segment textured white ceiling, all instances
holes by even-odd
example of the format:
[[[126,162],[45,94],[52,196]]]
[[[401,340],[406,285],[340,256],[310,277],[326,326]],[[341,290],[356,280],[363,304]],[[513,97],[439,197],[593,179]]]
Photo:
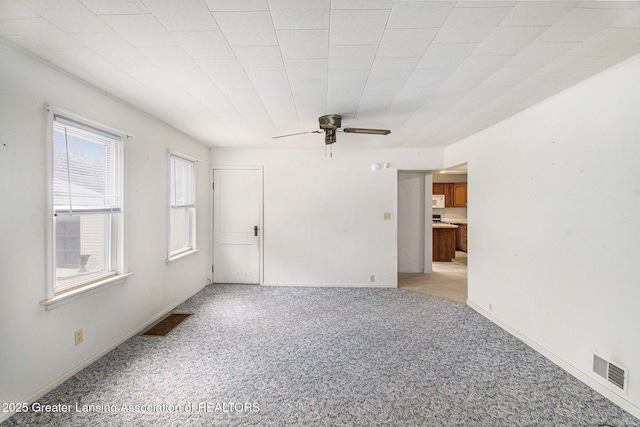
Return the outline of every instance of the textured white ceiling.
[[[473,1],[301,0],[1,0],[0,5],[0,37],[151,114],[186,133],[213,146],[244,147],[308,147],[323,143],[323,136],[315,134],[272,140],[272,136],[317,129],[320,114],[343,114],[343,126],[392,129],[388,136],[338,134],[338,142],[352,148],[430,147],[451,144],[544,99],[631,56],[640,53],[640,1]]]

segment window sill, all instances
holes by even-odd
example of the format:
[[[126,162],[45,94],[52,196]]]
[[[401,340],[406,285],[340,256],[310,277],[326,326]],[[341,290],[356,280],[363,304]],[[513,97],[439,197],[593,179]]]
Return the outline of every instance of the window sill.
[[[169,257],[166,261],[167,264],[171,263],[177,260],[187,256],[194,253],[199,252],[200,249],[195,248],[197,249],[190,249],[186,251],[182,252],[179,253]]]
[[[67,291],[54,296],[52,298],[46,299],[40,302],[40,305],[45,306],[47,310],[51,310],[84,297],[106,289],[112,286],[122,282],[135,273],[132,272],[112,276],[87,285],[82,287]]]

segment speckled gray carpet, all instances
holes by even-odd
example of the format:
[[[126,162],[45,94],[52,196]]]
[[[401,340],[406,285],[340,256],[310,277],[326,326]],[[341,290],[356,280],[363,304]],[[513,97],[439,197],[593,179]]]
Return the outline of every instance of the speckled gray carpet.
[[[167,338],[134,337],[41,399],[29,412],[15,415],[4,425],[45,426],[510,426],[637,426],[640,422],[465,305],[397,289],[285,288],[233,285],[210,286],[176,309],[195,313]],[[46,405],[69,411],[52,413]]]

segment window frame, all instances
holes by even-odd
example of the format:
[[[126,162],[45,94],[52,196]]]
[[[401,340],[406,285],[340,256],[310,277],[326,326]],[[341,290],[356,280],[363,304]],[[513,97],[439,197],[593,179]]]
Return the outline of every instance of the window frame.
[[[166,262],[169,263],[198,251],[196,235],[197,201],[196,195],[197,183],[197,179],[196,166],[199,161],[192,157],[176,151],[168,150],[168,175],[167,184],[168,194],[168,211],[167,218],[168,222],[167,233],[167,257]],[[191,204],[175,205],[172,199],[172,187],[175,185],[172,179],[173,175],[173,160],[175,159],[182,162],[189,163],[191,167],[191,178],[190,182],[191,192]],[[172,211],[182,209],[187,211],[186,217],[188,221],[187,230],[188,236],[187,241],[187,245],[172,251]]]
[[[46,276],[46,298],[39,303],[49,309],[54,308],[93,293],[124,280],[133,273],[127,271],[124,238],[126,197],[124,184],[125,176],[125,148],[127,139],[134,136],[127,133],[49,104],[45,104],[45,109],[47,113],[47,167],[46,171],[47,183],[46,200],[47,204],[46,233],[46,257],[47,261]],[[98,133],[107,134],[120,140],[119,153],[116,157],[117,164],[116,189],[114,193],[120,196],[120,207],[117,213],[105,211],[99,214],[106,215],[105,219],[109,224],[106,229],[109,235],[109,250],[107,255],[110,259],[112,273],[106,273],[102,275],[94,275],[83,281],[79,280],[71,285],[59,286],[56,277],[56,210],[54,204],[54,125],[56,117],[60,118],[62,122],[66,121],[78,124],[81,128]],[[91,215],[91,213],[84,212],[77,215]]]

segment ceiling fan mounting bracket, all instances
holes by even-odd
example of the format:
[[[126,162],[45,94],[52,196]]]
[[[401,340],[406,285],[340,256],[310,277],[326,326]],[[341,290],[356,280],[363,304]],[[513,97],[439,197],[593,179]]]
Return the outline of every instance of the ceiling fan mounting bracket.
[[[341,122],[342,116],[335,114],[331,114],[327,115],[319,116],[319,124],[321,129],[336,129],[341,128]]]

